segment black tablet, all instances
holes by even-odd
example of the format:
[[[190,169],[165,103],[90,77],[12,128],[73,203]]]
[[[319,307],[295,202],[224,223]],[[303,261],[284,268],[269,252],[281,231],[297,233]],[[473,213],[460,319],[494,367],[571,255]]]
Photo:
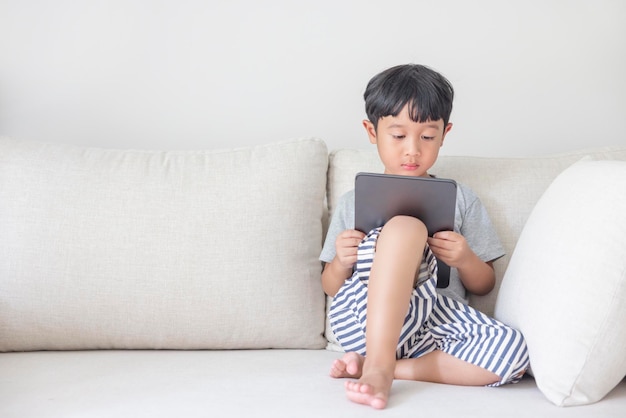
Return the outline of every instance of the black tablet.
[[[441,231],[454,229],[457,186],[455,180],[435,178],[403,176],[371,173],[357,173],[355,181],[355,229],[367,233],[377,227],[382,226],[391,218],[398,215],[406,215],[418,218],[426,225],[429,236]],[[450,267],[438,259],[438,282],[437,287],[443,288],[448,286],[449,282]]]

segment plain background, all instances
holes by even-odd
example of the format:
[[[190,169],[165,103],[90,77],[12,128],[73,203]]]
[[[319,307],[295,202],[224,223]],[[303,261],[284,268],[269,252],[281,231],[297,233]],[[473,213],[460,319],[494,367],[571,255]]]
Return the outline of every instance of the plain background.
[[[485,0],[326,0],[304,1],[272,0],[109,0],[0,0],[0,136],[101,147],[159,149],[210,149],[238,147],[312,136],[324,139],[330,148],[371,148],[360,122],[365,118],[362,96],[367,80],[383,69],[401,63],[422,63],[437,69],[450,79],[457,92],[452,119],[454,126],[441,152],[448,155],[516,156],[539,155],[590,147],[626,145],[626,0],[535,0],[513,1]]]

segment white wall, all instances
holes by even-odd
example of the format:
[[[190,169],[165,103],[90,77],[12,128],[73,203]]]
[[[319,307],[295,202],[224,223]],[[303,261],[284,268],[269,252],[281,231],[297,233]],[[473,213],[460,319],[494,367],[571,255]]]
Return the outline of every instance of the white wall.
[[[521,156],[542,154],[601,145],[626,145],[626,1],[620,0],[473,0],[343,0],[290,1],[286,0],[100,0],[0,0],[0,135],[93,146],[173,149],[220,148],[249,145],[304,136],[322,137],[333,148],[370,146],[360,124],[364,116],[362,94],[369,77],[390,66],[413,61],[436,68],[453,81],[457,94],[452,120],[455,125],[442,152],[449,155]]]

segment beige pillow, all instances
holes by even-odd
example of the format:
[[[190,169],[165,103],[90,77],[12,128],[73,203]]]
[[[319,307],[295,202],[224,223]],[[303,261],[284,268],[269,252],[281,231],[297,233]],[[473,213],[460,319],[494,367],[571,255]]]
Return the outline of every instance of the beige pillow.
[[[324,299],[320,281],[320,254],[328,153],[321,140],[305,139],[232,150],[175,152],[92,149],[4,139],[0,139],[0,350],[150,349],[324,348]]]
[[[497,318],[521,330],[527,339],[532,370],[539,388],[550,401],[559,406],[582,405],[601,400],[626,374],[626,264],[626,162],[612,161],[588,161],[574,164],[559,175],[540,198],[524,227],[503,280],[497,300],[495,313]]]

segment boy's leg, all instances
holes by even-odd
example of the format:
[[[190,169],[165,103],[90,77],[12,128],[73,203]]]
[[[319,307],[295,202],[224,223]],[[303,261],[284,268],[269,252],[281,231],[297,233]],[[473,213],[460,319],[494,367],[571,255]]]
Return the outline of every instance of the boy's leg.
[[[398,361],[395,375],[396,379],[426,381],[462,385],[497,386],[508,383],[515,383],[522,377],[529,365],[528,354],[524,338],[520,332],[492,318],[473,308],[445,296],[440,295],[429,319],[430,336],[436,340],[438,349],[419,356]]]
[[[500,380],[499,376],[487,370],[457,358],[440,350],[435,350],[418,358],[408,358],[397,360],[394,372],[394,379],[419,381],[468,386],[484,386],[492,384]],[[342,358],[335,361],[331,369],[331,376],[338,378],[361,378],[365,357],[355,352],[347,352]]]
[[[524,339],[520,332],[472,308],[441,295],[434,309],[429,324],[430,330],[428,335],[423,335],[422,346],[426,350],[419,350],[415,353],[418,357],[397,360],[394,375],[394,379],[424,381],[458,385],[481,386],[494,386],[517,382],[522,377],[529,365],[528,355]],[[342,359],[334,362],[331,375],[335,377],[360,377],[364,358],[356,353],[346,353]],[[432,350],[426,339],[437,340],[436,345],[438,349]]]
[[[410,380],[468,386],[485,386],[493,384],[500,381],[500,377],[488,370],[462,360],[440,350],[436,350],[417,358],[411,358],[398,360],[395,371],[395,378],[401,380]]]
[[[417,255],[423,253],[427,238],[427,230],[422,222],[412,217],[399,216],[392,219],[383,227],[376,244],[376,255],[370,272],[367,301],[366,348],[367,355],[364,360],[360,379],[356,382],[346,382],[347,395],[353,401],[370,405],[376,408],[382,408],[386,406],[395,371],[397,346],[412,292],[416,273],[421,260]]]

